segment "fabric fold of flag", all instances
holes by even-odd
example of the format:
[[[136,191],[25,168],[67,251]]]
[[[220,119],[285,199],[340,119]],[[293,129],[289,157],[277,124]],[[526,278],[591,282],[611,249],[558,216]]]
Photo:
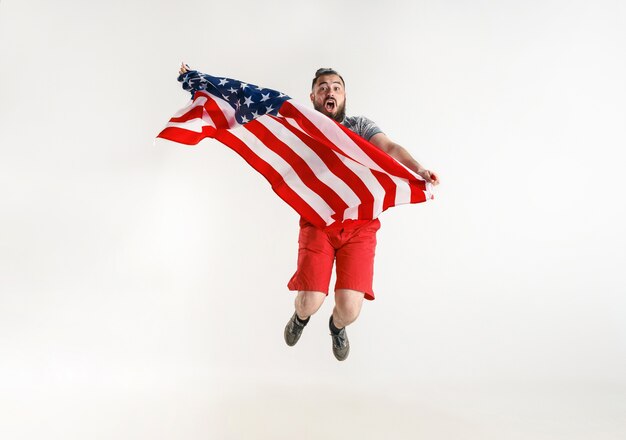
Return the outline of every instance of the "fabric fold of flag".
[[[179,77],[184,89],[191,91],[193,97],[188,105],[175,114],[157,137],[186,145],[195,145],[206,138],[214,138],[236,152],[269,182],[275,193],[307,220],[318,227],[323,227],[346,220],[364,220],[373,219],[392,206],[423,202],[433,198],[432,186],[412,171],[372,144],[320,112],[296,102],[283,93],[233,79],[215,77],[195,71],[190,71]]]

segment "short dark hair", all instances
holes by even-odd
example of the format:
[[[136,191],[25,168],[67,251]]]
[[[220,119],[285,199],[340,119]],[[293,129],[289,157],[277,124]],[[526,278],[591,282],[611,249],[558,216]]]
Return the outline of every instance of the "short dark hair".
[[[325,75],[333,74],[339,76],[343,84],[343,85],[345,89],[345,82],[343,78],[337,71],[332,68],[319,68],[316,72],[314,77],[312,81],[312,85],[311,88],[313,89],[317,80],[320,76]]]

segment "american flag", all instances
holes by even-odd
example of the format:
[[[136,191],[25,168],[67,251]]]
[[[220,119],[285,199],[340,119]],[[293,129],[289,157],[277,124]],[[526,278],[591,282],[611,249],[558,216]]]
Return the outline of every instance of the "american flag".
[[[346,220],[372,220],[391,206],[423,202],[432,198],[432,186],[415,173],[372,144],[320,112],[296,102],[283,93],[233,79],[216,77],[190,70],[179,78],[184,88],[194,94],[189,104],[174,115],[158,137],[186,145],[195,145],[205,138],[214,138],[232,149],[267,179],[275,193],[307,220],[318,227],[323,227]]]

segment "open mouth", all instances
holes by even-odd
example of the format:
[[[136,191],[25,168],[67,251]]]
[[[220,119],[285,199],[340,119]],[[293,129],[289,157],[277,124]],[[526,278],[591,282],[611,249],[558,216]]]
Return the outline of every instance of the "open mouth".
[[[328,112],[333,112],[336,108],[336,102],[333,100],[335,99],[329,99],[325,102],[324,107]]]

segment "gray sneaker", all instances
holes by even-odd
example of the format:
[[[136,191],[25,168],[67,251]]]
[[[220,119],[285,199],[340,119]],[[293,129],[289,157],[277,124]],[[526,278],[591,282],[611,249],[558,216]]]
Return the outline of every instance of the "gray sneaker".
[[[331,331],[332,345],[334,355],[338,361],[343,361],[348,357],[350,349],[349,341],[347,335],[345,327],[336,334]],[[329,325],[332,320],[332,315],[329,322]]]
[[[296,318],[296,311],[294,313],[285,327],[284,332],[284,339],[288,346],[294,346],[298,341],[306,324],[302,325]]]

